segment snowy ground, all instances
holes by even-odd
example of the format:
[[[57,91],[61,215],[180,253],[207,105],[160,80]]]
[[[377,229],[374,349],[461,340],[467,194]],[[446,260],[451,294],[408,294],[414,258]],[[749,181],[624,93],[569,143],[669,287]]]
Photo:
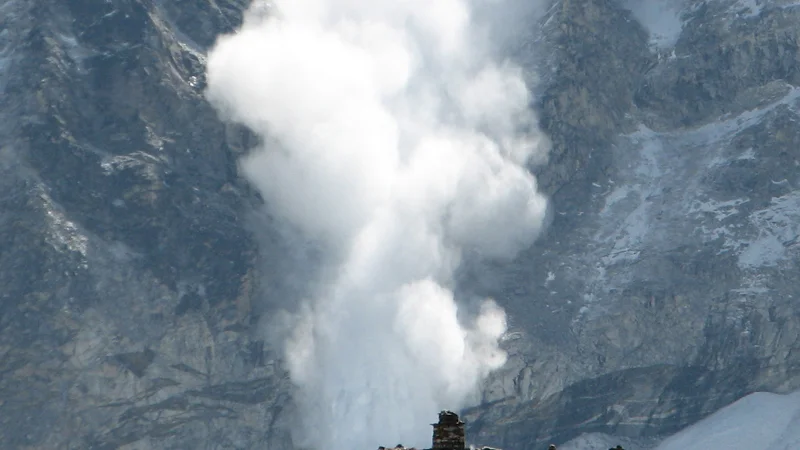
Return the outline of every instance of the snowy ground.
[[[755,393],[743,398],[683,431],[667,439],[658,446],[656,450],[795,450],[800,449],[800,392],[788,395],[781,395],[766,393]]]
[[[754,393],[722,409],[703,420],[664,440],[653,449],[656,450],[800,450],[800,392],[786,395],[781,395],[766,393]],[[586,434],[559,446],[559,450],[605,450],[618,444],[622,445],[627,450],[647,450],[653,448],[653,443],[646,441],[634,441],[601,434]]]

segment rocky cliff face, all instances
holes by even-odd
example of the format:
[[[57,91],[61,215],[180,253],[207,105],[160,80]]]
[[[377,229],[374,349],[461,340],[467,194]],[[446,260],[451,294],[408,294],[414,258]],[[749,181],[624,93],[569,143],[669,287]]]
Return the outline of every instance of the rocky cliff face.
[[[790,391],[800,386],[800,317],[797,312],[798,237],[800,233],[800,127],[798,123],[800,6],[784,1],[752,3],[717,0],[683,2],[600,0],[559,0],[535,23],[515,53],[543,76],[538,106],[543,126],[555,143],[548,165],[536,169],[554,204],[553,224],[533,248],[508,265],[471,264],[462,272],[462,293],[492,294],[509,312],[512,330],[505,344],[513,358],[486,386],[485,404],[467,413],[469,441],[512,449],[567,439],[587,430],[648,437],[671,432],[754,390]],[[280,243],[255,237],[253,222],[269,237],[269,220],[250,220],[262,202],[238,174],[236,159],[256,143],[247,131],[222,124],[203,98],[205,54],[217,34],[233,30],[241,20],[245,0],[110,0],[105,2],[0,0],[0,166],[2,187],[0,240],[0,448],[290,448],[291,391],[279,357],[257,326],[286,281],[279,278]]]
[[[590,136],[608,138],[580,148],[567,145],[565,161],[583,160],[554,192],[555,219],[548,236],[511,267],[476,269],[471,275],[483,277],[479,290],[505,299],[519,333],[508,346],[518,352],[505,377],[498,377],[486,399],[497,403],[466,418],[480,421],[472,438],[510,447],[566,439],[579,430],[612,432],[634,436],[663,434],[677,429],[754,390],[791,391],[800,385],[797,283],[798,189],[798,38],[800,7],[778,1],[747,5],[737,2],[565,2],[558,2],[545,20],[556,24],[550,38],[559,63],[543,101],[547,124],[579,123],[569,136],[591,129]],[[673,14],[672,36],[658,35]],[[648,15],[661,6],[654,23]],[[549,125],[556,137],[561,130]]]
[[[232,29],[240,19],[243,3],[174,2],[170,4],[122,0],[105,2],[5,1],[0,4],[1,88],[2,250],[0,254],[3,300],[0,306],[0,448],[204,448],[209,442],[221,449],[273,445],[283,435],[274,431],[288,391],[283,374],[250,327],[258,318],[252,306],[258,288],[253,237],[244,227],[246,214],[257,201],[237,174],[236,157],[251,145],[248,133],[223,126],[203,99],[204,50],[218,32]]]

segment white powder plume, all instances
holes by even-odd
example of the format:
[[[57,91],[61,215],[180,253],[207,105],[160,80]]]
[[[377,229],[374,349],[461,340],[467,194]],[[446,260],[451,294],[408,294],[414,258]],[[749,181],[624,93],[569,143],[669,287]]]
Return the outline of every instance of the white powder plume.
[[[240,30],[219,39],[208,58],[208,98],[226,119],[246,125],[269,142],[242,162],[243,172],[262,194],[270,210],[325,247],[327,268],[314,297],[303,304],[286,345],[286,356],[304,420],[301,445],[338,450],[366,449],[399,442],[424,446],[430,440],[430,421],[440,409],[466,407],[487,375],[504,364],[506,356],[497,343],[507,328],[503,309],[487,299],[476,318],[460,322],[451,279],[465,249],[490,258],[508,259],[531,244],[541,230],[547,204],[526,164],[545,159],[548,141],[537,127],[523,73],[517,66],[491,57],[487,26],[472,15],[473,5],[464,0],[287,0],[252,5]]]

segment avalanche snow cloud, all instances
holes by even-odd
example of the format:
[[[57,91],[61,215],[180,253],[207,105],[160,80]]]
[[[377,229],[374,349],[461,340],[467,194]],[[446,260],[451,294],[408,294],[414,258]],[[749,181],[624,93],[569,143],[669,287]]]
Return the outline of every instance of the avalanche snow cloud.
[[[547,144],[529,108],[531,100],[520,68],[490,56],[488,25],[477,22],[466,0],[288,0],[250,6],[240,31],[221,38],[208,57],[208,98],[226,119],[242,123],[263,136],[266,143],[243,162],[243,171],[262,193],[270,209],[326,248],[325,273],[313,298],[304,303],[286,345],[286,357],[305,421],[300,445],[353,449],[398,443],[425,445],[430,441],[430,422],[440,408],[460,408],[473,401],[481,381],[507,359],[497,345],[506,328],[504,311],[488,299],[477,316],[465,320],[454,300],[450,282],[465,249],[488,258],[510,258],[533,242],[541,228],[547,204],[525,164],[545,161]]]

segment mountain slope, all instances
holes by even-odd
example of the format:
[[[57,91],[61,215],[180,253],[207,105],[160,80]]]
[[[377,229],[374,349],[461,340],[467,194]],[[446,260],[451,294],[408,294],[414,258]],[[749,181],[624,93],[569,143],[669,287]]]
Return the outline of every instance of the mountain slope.
[[[87,2],[2,2],[2,122],[3,217],[1,254],[3,299],[0,309],[0,448],[114,448],[134,442],[141,448],[186,448],[212,441],[229,448],[247,448],[257,443],[272,443],[272,426],[287,396],[283,373],[266,355],[262,339],[248,331],[258,315],[251,307],[257,288],[253,239],[243,220],[256,200],[236,174],[236,156],[250,146],[247,132],[224,127],[202,97],[203,49],[178,31],[158,3],[137,1]],[[218,10],[195,9],[198,18],[239,20],[242,4],[233,2]],[[205,37],[206,44],[226,28],[214,28]]]
[[[477,266],[463,278],[474,281],[472,291],[503,299],[517,333],[508,345],[515,354],[506,373],[491,384],[485,400],[496,403],[467,417],[481,424],[474,428],[474,440],[504,446],[544,444],[550,440],[565,440],[577,430],[614,432],[632,436],[670,433],[756,389],[787,393],[799,387],[798,369],[797,264],[798,127],[797,36],[800,8],[763,2],[757,14],[745,13],[733,2],[685,2],[674,47],[651,36],[641,22],[641,11],[627,12],[625,3],[594,1],[576,8],[572,2],[558,2],[544,22],[581,23],[579,34],[595,34],[588,44],[570,34],[569,27],[557,26],[537,44],[579,62],[592,60],[592,70],[562,63],[550,78],[563,80],[632,67],[643,67],[626,75],[626,84],[607,84],[595,90],[592,106],[571,109],[588,125],[620,116],[619,124],[609,126],[610,139],[598,142],[582,163],[593,167],[554,191],[554,220],[547,236],[511,266]],[[560,99],[564,95],[555,80],[547,94]],[[651,60],[642,66],[643,53],[628,50],[646,48]],[[601,45],[614,39],[632,41],[625,45]],[[574,132],[601,135],[587,125]],[[640,8],[657,8],[662,2],[639,3]],[[565,121],[564,114],[547,116]],[[603,103],[604,97],[620,103]]]
[[[548,164],[534,169],[543,188],[552,196],[553,219],[546,235],[511,264],[488,264],[472,258],[459,275],[461,295],[492,295],[508,311],[511,330],[504,343],[512,359],[487,385],[483,405],[466,412],[471,442],[513,449],[565,441],[587,431],[638,437],[669,434],[758,389],[785,393],[800,387],[800,322],[796,283],[800,204],[798,103],[800,8],[791,2],[685,1],[661,14],[662,0],[639,2],[604,0],[554,1],[512,53],[539,74],[537,109],[554,146]],[[282,274],[291,261],[272,218],[260,213],[263,201],[238,174],[237,159],[258,142],[249,131],[222,124],[203,97],[206,53],[218,34],[235,30],[247,5],[241,0],[112,0],[108,1],[0,0],[0,168],[2,172],[0,272],[0,448],[291,448],[292,392],[277,348],[272,348],[263,327],[287,293],[302,289]]]

